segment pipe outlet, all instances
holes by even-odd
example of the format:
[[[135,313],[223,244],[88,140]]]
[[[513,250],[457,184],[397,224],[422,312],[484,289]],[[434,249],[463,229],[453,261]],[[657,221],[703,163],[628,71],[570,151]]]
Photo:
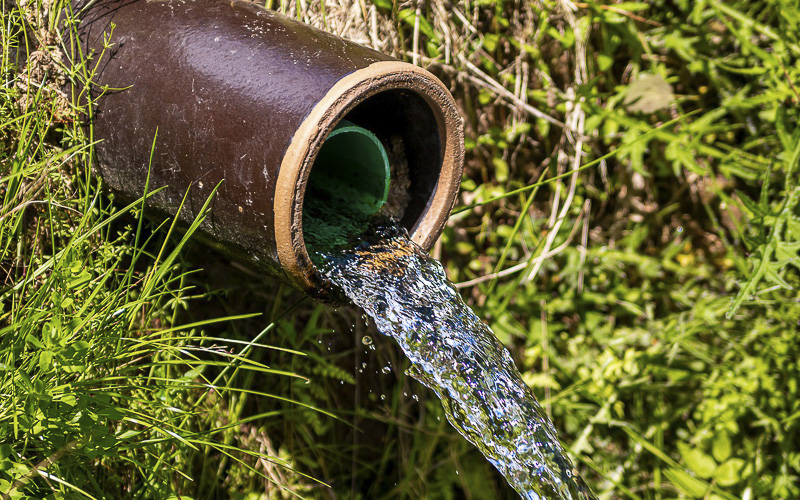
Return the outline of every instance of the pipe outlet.
[[[440,234],[452,208],[460,182],[464,151],[462,119],[448,90],[430,72],[321,31],[246,1],[214,0],[102,0],[72,5],[81,11],[81,25],[73,31],[72,50],[101,56],[92,91],[97,159],[96,168],[107,186],[123,198],[135,199],[143,195],[149,174],[149,190],[165,187],[149,199],[149,211],[175,216],[188,192],[180,217],[186,223],[194,219],[217,185],[211,211],[200,229],[201,239],[227,255],[291,282],[299,288],[323,298],[329,285],[310,260],[304,226],[310,222],[305,209],[334,185],[352,192],[353,205],[362,215],[385,211],[397,218],[419,245],[428,250]]]

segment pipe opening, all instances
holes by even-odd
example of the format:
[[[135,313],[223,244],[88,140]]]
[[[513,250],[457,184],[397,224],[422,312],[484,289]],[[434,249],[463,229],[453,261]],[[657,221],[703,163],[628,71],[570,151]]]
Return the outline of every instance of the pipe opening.
[[[365,226],[370,216],[379,213],[396,218],[411,234],[424,215],[434,196],[442,165],[442,141],[437,118],[426,99],[414,91],[406,89],[390,89],[372,95],[349,111],[328,136],[317,154],[310,171],[304,197],[302,218],[304,242],[307,248],[344,244],[352,234],[356,234]]]

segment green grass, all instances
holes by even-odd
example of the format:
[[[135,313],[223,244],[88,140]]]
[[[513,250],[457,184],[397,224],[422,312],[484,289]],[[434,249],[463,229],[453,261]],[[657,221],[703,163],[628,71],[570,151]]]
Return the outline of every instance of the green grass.
[[[521,2],[397,3],[381,0],[353,9],[318,3],[275,2],[269,6],[334,31],[349,25],[347,34],[432,70],[452,89],[466,119],[468,155],[461,197],[437,252],[466,298],[510,348],[526,379],[551,413],[565,445],[600,498],[794,498],[800,496],[800,298],[800,185],[800,92],[800,6],[785,0],[618,3]],[[125,206],[106,193],[92,171],[92,130],[80,127],[80,115],[91,111],[60,91],[67,81],[81,92],[92,77],[92,61],[59,61],[54,6],[36,0],[21,8],[3,4],[0,116],[0,494],[12,498],[322,498],[332,492],[340,498],[513,498],[513,494],[485,460],[447,425],[436,397],[403,374],[404,362],[391,342],[376,335],[355,310],[318,305],[276,282],[256,276],[194,244],[191,233],[166,220],[149,218],[142,199]],[[13,58],[25,46],[37,62],[22,69]]]
[[[266,319],[259,313],[226,314],[189,323],[177,320],[188,302],[202,298],[187,284],[195,270],[184,261],[189,240],[208,211],[204,208],[194,224],[177,233],[175,220],[144,221],[144,198],[124,206],[110,200],[91,171],[91,131],[80,127],[79,113],[91,110],[69,101],[58,85],[68,82],[80,93],[92,75],[91,61],[76,61],[69,67],[45,53],[53,49],[28,47],[43,63],[21,72],[10,57],[15,46],[54,32],[54,18],[34,19],[44,8],[33,3],[24,10],[8,6],[4,11],[2,113],[2,207],[0,214],[2,284],[0,302],[0,490],[5,498],[167,498],[174,492],[211,491],[220,486],[229,463],[267,477],[255,464],[268,463],[291,469],[290,462],[270,451],[236,445],[234,435],[255,419],[282,418],[279,410],[265,415],[242,414],[243,402],[252,397],[289,401],[288,396],[237,383],[256,374],[264,379],[306,379],[290,371],[273,369],[256,360],[253,353],[272,348],[261,342],[281,315]],[[215,324],[231,325],[255,316],[261,317],[261,334],[246,338],[211,338],[205,333]],[[297,357],[305,354],[276,346],[283,353]]]

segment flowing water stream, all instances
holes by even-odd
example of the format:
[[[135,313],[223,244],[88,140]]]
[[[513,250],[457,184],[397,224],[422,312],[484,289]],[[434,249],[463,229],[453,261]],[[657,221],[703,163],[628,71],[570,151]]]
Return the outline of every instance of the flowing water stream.
[[[442,402],[448,421],[502,473],[512,487],[525,499],[586,500],[594,498],[565,453],[547,416],[516,368],[509,352],[465,303],[445,274],[443,267],[409,239],[406,231],[385,217],[364,215],[372,212],[363,209],[360,194],[349,186],[346,178],[333,178],[323,175],[310,178],[305,201],[303,224],[306,245],[316,266],[344,296],[361,308],[372,318],[380,332],[395,339],[411,362],[409,374],[434,391]]]
[[[409,374],[434,391],[441,400],[449,422],[468,440],[477,447],[525,499],[589,499],[594,498],[565,453],[548,418],[517,370],[509,353],[492,332],[463,301],[452,284],[447,280],[443,267],[407,238],[405,231],[392,224],[373,224],[356,241],[346,245],[328,245],[328,249],[313,251],[313,259],[319,268],[342,293],[372,318],[380,332],[395,339],[411,362]]]

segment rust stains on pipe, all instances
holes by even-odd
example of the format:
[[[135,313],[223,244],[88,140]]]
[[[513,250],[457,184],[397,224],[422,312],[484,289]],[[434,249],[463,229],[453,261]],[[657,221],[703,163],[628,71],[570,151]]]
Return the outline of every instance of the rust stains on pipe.
[[[180,218],[190,222],[215,187],[221,182],[208,218],[201,228],[204,239],[221,251],[278,276],[317,296],[328,284],[311,262],[303,238],[302,216],[305,188],[320,145],[343,118],[374,133],[386,145],[400,143],[409,166],[409,202],[400,219],[416,242],[429,249],[444,226],[457,194],[463,160],[463,122],[447,89],[431,73],[244,1],[200,0],[102,0],[87,7],[78,31],[84,52],[100,53],[108,33],[112,47],[100,62],[96,85],[116,89],[99,97],[93,122],[97,144],[98,169],[107,185],[124,197],[137,198],[144,193],[152,143],[158,129],[150,176],[150,189],[167,186],[153,197],[150,205],[162,213],[175,214],[188,188],[189,196]]]

